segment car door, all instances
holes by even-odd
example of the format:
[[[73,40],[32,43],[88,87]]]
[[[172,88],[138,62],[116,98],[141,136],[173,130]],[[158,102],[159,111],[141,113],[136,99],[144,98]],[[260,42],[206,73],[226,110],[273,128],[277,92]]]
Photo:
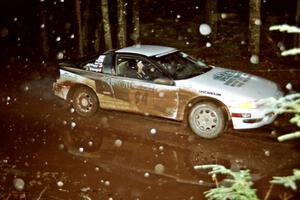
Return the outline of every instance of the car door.
[[[178,106],[179,102],[178,89],[175,84],[173,80],[169,79],[160,68],[153,63],[151,64],[148,60],[144,61],[144,67],[145,77],[153,83],[154,90],[153,91],[153,102],[154,108],[151,112],[152,115],[168,118],[173,119],[177,119]]]
[[[138,69],[137,64],[139,61],[141,59],[137,56],[124,55],[122,54],[116,56],[115,66],[116,76],[111,77],[111,83],[113,90],[115,100],[114,103],[117,110],[121,110],[131,112],[141,113],[146,114],[150,114],[153,109],[153,98],[154,84],[149,81],[144,79],[138,75]]]
[[[171,85],[155,84],[154,89],[153,99],[153,103],[155,106],[155,111],[154,115],[163,117],[171,119],[176,119],[177,117],[178,108],[179,104],[178,89],[175,85]]]

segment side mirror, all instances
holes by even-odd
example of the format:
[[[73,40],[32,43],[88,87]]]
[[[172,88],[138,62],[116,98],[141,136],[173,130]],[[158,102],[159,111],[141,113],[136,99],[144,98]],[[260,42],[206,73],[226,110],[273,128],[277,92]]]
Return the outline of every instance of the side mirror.
[[[176,84],[175,83],[173,80],[166,78],[157,78],[158,79],[154,79],[153,83],[154,82],[155,84],[168,85],[172,86]]]

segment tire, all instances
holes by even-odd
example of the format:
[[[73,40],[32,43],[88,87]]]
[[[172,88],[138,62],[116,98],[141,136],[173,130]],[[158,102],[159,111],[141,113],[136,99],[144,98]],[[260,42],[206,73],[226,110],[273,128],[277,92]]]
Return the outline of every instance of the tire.
[[[195,134],[201,137],[209,139],[216,138],[219,134],[223,132],[225,127],[225,120],[224,113],[221,107],[218,106],[213,103],[209,102],[201,102],[192,107],[192,108],[189,113],[188,118],[188,122],[190,127]]]
[[[93,90],[87,87],[80,87],[75,90],[75,91],[72,98],[73,102],[73,106],[75,110],[80,116],[87,117],[92,116],[96,113],[99,108],[99,102],[97,97]]]

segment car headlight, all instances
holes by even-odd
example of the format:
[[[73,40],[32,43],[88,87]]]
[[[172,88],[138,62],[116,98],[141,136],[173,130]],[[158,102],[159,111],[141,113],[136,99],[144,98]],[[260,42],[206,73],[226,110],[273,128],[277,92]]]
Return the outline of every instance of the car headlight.
[[[238,104],[237,108],[244,109],[253,109],[258,108],[258,104],[256,102],[252,101],[249,101],[245,102]]]

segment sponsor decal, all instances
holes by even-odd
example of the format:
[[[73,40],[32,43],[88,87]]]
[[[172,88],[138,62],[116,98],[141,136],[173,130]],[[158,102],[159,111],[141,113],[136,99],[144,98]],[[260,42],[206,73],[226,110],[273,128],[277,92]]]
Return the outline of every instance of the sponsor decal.
[[[200,90],[199,92],[205,94],[217,96],[221,96],[221,94],[219,93],[212,92],[208,91],[204,91]]]
[[[89,63],[85,66],[89,71],[98,72],[102,72],[103,68],[103,63],[105,56],[106,55],[100,55],[95,61],[95,63]]]
[[[148,93],[144,93],[137,91],[135,94],[135,104],[142,104],[147,105],[148,99],[147,101],[148,97]]]
[[[233,87],[240,87],[244,85],[244,84],[250,80],[251,76],[252,75],[241,72],[229,70],[224,71],[220,72],[219,72],[213,75],[213,79],[218,80],[224,82],[224,86],[225,85]]]

